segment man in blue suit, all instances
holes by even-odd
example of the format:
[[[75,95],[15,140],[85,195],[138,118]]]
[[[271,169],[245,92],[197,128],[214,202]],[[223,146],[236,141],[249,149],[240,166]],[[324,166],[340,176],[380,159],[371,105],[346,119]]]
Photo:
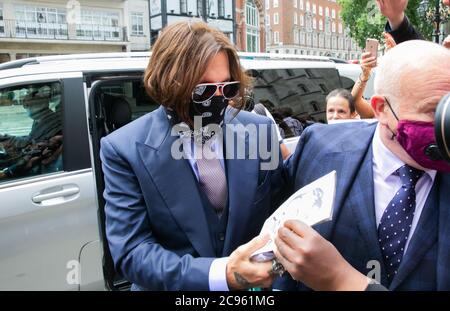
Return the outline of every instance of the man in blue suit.
[[[258,235],[264,221],[271,214],[281,182],[281,162],[276,135],[269,119],[246,112],[240,112],[242,96],[250,81],[241,67],[235,48],[225,35],[201,22],[179,22],[167,27],[154,45],[151,58],[145,74],[144,84],[149,95],[163,105],[155,111],[123,127],[101,140],[102,167],[105,176],[106,230],[110,251],[116,267],[133,285],[132,290],[228,290],[270,286],[274,277],[271,271],[272,263],[256,263],[249,260],[251,254],[267,242],[264,238],[251,239]],[[253,153],[258,144],[267,146],[265,156]],[[234,107],[228,105],[232,98]],[[247,131],[252,125],[255,131]],[[202,125],[195,124],[199,119]]]
[[[317,232],[300,223],[288,222],[278,233],[276,255],[292,277],[303,283],[297,283],[286,277],[273,286],[280,289],[305,289],[306,285],[314,289],[357,289],[364,290],[367,286],[367,275],[371,275],[377,268],[381,269],[379,283],[391,290],[450,290],[450,168],[435,152],[434,121],[434,112],[439,101],[450,89],[450,67],[445,65],[450,63],[450,51],[433,43],[415,40],[402,43],[385,55],[377,72],[372,106],[379,122],[374,124],[355,124],[321,125],[308,128],[301,137],[295,153],[289,160],[287,167],[289,173],[291,192],[298,189],[333,170],[337,170],[337,185],[333,221],[316,226]]]

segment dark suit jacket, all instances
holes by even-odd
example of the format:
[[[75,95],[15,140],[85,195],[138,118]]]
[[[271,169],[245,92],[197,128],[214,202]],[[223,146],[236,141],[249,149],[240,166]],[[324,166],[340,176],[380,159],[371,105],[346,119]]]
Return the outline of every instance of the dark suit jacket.
[[[337,185],[333,220],[315,227],[321,235],[330,241],[350,264],[365,275],[374,268],[369,261],[376,260],[381,264],[381,284],[391,290],[450,290],[450,197],[448,193],[450,186],[450,174],[438,173],[419,220],[409,246],[404,256],[397,275],[390,285],[388,283],[377,235],[377,229],[375,217],[374,196],[372,140],[376,125],[353,124],[315,125],[307,128],[301,137],[295,152],[287,164],[291,191],[297,190],[333,170],[337,170]],[[301,284],[297,284],[285,277],[273,286],[277,288],[289,290],[305,287]]]
[[[106,231],[112,257],[118,270],[130,281],[135,284],[134,289],[167,290],[209,290],[208,277],[211,263],[216,257],[197,181],[187,159],[175,160],[171,155],[171,147],[178,136],[171,136],[171,128],[164,109],[159,108],[105,137],[101,142],[102,167],[105,175]],[[275,187],[282,187],[281,178],[282,159],[275,170],[267,171],[260,170],[260,164],[263,160],[259,156],[254,159],[225,160],[229,194],[228,203],[228,219],[222,255],[227,256],[240,245],[258,235],[263,223],[272,211],[272,200],[278,191]],[[234,119],[229,108],[226,115],[226,123],[238,126],[257,124],[267,127],[271,122],[268,118],[241,111]],[[248,134],[241,130],[231,130],[236,136],[249,145]],[[268,133],[265,137],[270,151],[271,145]],[[233,150],[223,151],[228,158]]]
[[[387,33],[391,34],[397,44],[399,44],[405,41],[412,40],[422,40],[424,39],[422,35],[418,32],[410,22],[406,15],[401,25],[396,30],[392,30],[390,26],[389,22],[386,23],[385,30]]]

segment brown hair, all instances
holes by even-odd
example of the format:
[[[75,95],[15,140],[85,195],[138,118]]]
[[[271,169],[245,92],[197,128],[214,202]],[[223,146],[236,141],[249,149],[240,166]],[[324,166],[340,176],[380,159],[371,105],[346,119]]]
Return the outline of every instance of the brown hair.
[[[351,92],[346,89],[336,89],[331,92],[330,92],[326,98],[326,103],[328,103],[329,99],[333,97],[340,97],[345,99],[348,101],[349,105],[350,112],[353,113],[356,111],[356,107],[355,100],[351,93]]]
[[[233,106],[239,110],[242,109],[245,89],[249,87],[250,78],[241,67],[235,46],[230,41],[227,36],[218,30],[209,26],[203,22],[184,21],[171,24],[165,28],[153,46],[151,58],[145,72],[144,79],[145,89],[149,96],[164,106],[172,108],[185,123],[192,124],[189,115],[189,105],[193,90],[200,81],[209,63],[218,52],[223,51],[227,53],[229,64],[231,81],[241,81],[241,87],[238,97],[232,101]]]

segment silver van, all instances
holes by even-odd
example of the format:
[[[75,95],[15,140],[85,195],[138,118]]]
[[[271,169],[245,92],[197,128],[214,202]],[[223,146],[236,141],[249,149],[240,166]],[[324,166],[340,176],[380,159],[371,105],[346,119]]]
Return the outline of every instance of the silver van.
[[[0,290],[127,290],[129,285],[114,268],[105,237],[103,192],[104,186],[99,155],[100,138],[158,107],[157,103],[147,96],[142,84],[143,73],[148,63],[148,53],[72,55],[30,58],[0,65]],[[254,101],[268,100],[276,106],[289,106],[298,114],[310,114],[318,120],[325,120],[325,97],[330,91],[343,85],[344,76],[340,75],[335,63],[324,57],[297,57],[269,54],[240,54],[242,63],[255,79]]]

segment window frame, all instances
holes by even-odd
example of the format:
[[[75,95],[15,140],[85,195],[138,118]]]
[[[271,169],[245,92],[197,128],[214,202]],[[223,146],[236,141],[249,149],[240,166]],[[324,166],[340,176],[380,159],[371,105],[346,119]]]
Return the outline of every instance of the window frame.
[[[76,37],[82,40],[103,41],[121,41],[123,40],[120,22],[120,14],[118,11],[90,9],[81,9],[81,17],[82,23],[76,25]]]
[[[61,118],[63,141],[63,146],[62,157],[63,165],[61,171],[29,176],[25,176],[0,182],[0,188],[8,187],[12,184],[28,183],[37,181],[48,178],[54,178],[61,175],[91,168],[88,125],[83,87],[83,81],[80,73],[72,73],[70,74],[65,74],[65,77],[50,77],[50,74],[35,76],[20,77],[20,82],[17,77],[0,80],[0,90],[7,88],[13,88],[28,87],[31,85],[36,85],[56,83],[60,83],[61,93]]]
[[[246,52],[260,52],[259,44],[260,46],[260,36],[259,27],[260,23],[259,12],[257,7],[253,0],[246,0],[245,5],[245,10],[246,32]]]
[[[140,12],[132,12],[130,13],[131,27],[131,31],[130,35],[135,36],[144,36],[144,14]],[[140,22],[142,24],[139,24],[139,20]],[[135,27],[136,25],[136,29],[135,31]]]
[[[67,12],[64,8],[48,6],[41,6],[29,4],[14,4],[15,24],[15,35],[19,38],[36,38],[59,39],[68,39]],[[37,17],[39,13],[44,18],[40,22]],[[49,18],[53,15],[53,19]]]

